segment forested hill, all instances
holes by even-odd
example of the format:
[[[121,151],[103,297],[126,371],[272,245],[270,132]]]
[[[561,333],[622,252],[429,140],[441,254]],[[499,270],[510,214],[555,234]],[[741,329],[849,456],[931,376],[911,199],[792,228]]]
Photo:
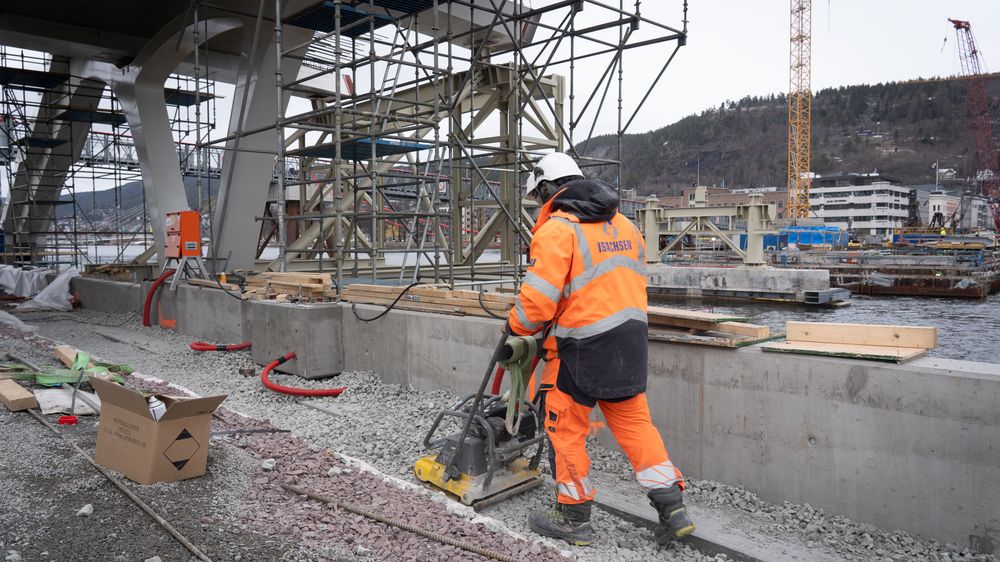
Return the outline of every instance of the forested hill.
[[[906,184],[934,183],[934,162],[939,160],[941,168],[953,168],[963,177],[975,172],[975,143],[968,114],[965,82],[958,79],[863,85],[824,89],[815,94],[812,106],[812,171],[821,174],[844,172],[869,172],[874,170],[898,177]],[[786,186],[787,182],[787,106],[784,94],[764,97],[745,97],[682,119],[666,127],[646,133],[623,137],[623,187],[637,187],[641,193],[673,193],[696,182],[700,158],[701,184],[734,187]],[[607,134],[577,148],[587,155],[617,159],[616,137]],[[1000,127],[1000,80],[994,74],[986,84],[995,128]],[[600,174],[610,181],[613,172],[607,168]]]

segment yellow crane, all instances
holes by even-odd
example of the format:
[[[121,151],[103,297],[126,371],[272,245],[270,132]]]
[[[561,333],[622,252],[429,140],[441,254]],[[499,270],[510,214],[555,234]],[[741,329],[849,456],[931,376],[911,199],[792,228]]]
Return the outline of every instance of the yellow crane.
[[[788,99],[788,198],[786,210],[787,217],[793,219],[809,217],[810,206],[809,202],[810,174],[811,93],[811,0],[790,0],[790,73]]]

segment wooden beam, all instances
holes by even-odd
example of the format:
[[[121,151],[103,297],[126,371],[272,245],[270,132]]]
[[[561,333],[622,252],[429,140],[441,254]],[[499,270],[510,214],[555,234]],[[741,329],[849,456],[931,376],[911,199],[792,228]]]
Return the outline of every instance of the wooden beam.
[[[0,380],[0,403],[3,403],[10,411],[15,412],[30,409],[38,406],[37,400],[31,392],[24,388],[13,380]]]
[[[220,289],[220,283],[216,283],[215,281],[206,279],[188,278],[187,280],[188,284],[202,287]],[[240,290],[239,286],[227,283],[221,283],[221,288],[228,291],[236,291]]]
[[[893,347],[925,349],[933,349],[937,342],[937,329],[933,327],[857,324],[804,322],[788,321],[786,325],[787,340],[797,342],[806,342]]]

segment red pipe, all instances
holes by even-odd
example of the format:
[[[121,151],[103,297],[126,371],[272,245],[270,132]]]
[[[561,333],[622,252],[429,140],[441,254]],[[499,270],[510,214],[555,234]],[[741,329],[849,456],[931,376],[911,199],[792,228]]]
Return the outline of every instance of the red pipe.
[[[189,344],[190,349],[201,352],[212,351],[236,351],[251,348],[252,342],[249,341],[236,344],[226,344],[222,345],[210,344],[206,342],[195,341]]]
[[[274,360],[264,367],[261,373],[261,379],[264,386],[273,391],[286,394],[300,396],[337,396],[347,389],[345,387],[322,389],[308,389],[284,386],[271,382],[268,377],[269,373],[277,366],[289,360],[296,358],[295,352],[290,352]]]
[[[143,312],[143,325],[147,327],[151,327],[150,320],[150,309],[153,297],[160,286],[169,276],[176,272],[174,269],[167,269],[155,280],[146,296]]]

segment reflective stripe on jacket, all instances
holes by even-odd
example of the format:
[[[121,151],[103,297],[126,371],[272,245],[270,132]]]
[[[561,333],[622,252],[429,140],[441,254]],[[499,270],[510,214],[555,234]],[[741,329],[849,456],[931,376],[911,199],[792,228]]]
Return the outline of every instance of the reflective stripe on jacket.
[[[535,333],[547,325],[553,324],[544,343],[550,359],[558,357],[581,389],[597,399],[610,399],[631,396],[645,391],[647,370],[647,303],[645,267],[645,246],[637,228],[618,212],[610,220],[598,222],[581,222],[577,216],[563,211],[552,212],[546,204],[539,218],[531,245],[530,263],[521,291],[509,316],[510,326],[515,333],[526,335]]]

